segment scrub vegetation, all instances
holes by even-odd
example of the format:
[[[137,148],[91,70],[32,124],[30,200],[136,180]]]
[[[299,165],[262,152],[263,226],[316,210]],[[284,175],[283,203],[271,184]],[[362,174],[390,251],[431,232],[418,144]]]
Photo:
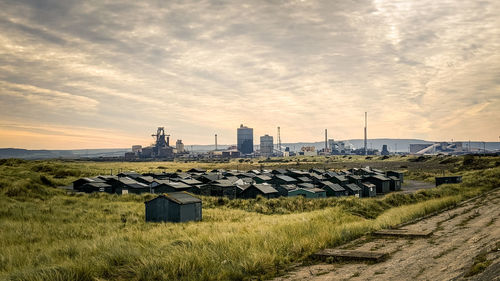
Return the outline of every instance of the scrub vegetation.
[[[316,199],[292,198],[241,200],[231,200],[203,197],[203,222],[175,223],[144,223],[144,202],[153,195],[74,194],[55,187],[66,185],[78,177],[101,174],[108,169],[144,172],[151,170],[186,170],[192,167],[232,169],[228,165],[242,165],[238,161],[222,164],[193,164],[161,162],[131,163],[118,163],[0,160],[0,268],[0,279],[23,280],[228,280],[263,279],[281,274],[294,264],[307,260],[310,255],[321,248],[340,245],[375,230],[396,225],[454,205],[466,199],[500,186],[500,167],[494,163],[499,159],[494,157],[482,157],[481,169],[473,165],[465,168],[463,156],[446,164],[439,164],[444,158],[435,157],[425,160],[434,165],[446,165],[446,174],[461,173],[464,182],[457,185],[445,185],[411,194],[390,194],[383,197],[365,199],[349,198],[336,198]],[[411,168],[411,162],[404,158],[367,161],[358,156],[343,163],[366,166],[382,165],[378,161],[392,161]],[[441,169],[406,171],[409,178],[420,178],[422,173],[441,175]],[[318,168],[325,164],[325,157],[316,160]],[[258,168],[260,163],[253,163],[251,167]]]

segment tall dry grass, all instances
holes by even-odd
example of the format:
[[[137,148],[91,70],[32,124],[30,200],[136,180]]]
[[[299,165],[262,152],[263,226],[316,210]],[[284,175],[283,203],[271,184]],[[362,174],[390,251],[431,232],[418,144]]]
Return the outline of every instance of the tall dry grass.
[[[81,194],[69,195],[48,186],[67,179],[58,179],[51,176],[52,170],[34,172],[31,168],[39,163],[19,163],[11,169],[2,168],[1,173],[7,175],[18,170],[28,170],[21,179],[12,174],[1,182],[12,194],[4,190],[0,196],[0,279],[21,280],[238,280],[254,278],[266,278],[280,274],[292,264],[306,260],[310,254],[322,248],[336,246],[375,230],[401,223],[456,204],[461,201],[500,185],[500,168],[464,171],[464,182],[459,185],[446,185],[409,195],[393,194],[374,199],[332,198],[318,200],[298,198],[245,200],[228,201],[221,205],[204,198],[203,221],[178,224],[170,223],[144,223],[144,202],[148,196],[129,195],[125,196],[102,194]],[[61,164],[60,169],[73,169]],[[49,183],[44,182],[41,176],[45,176]]]

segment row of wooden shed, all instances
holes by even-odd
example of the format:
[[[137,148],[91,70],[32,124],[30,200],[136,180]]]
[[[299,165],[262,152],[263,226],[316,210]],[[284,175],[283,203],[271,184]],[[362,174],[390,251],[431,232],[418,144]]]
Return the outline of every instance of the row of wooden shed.
[[[112,176],[99,176],[92,178],[81,178],[72,183],[74,190],[82,192],[104,192],[120,194],[135,193],[154,193],[159,194],[186,191],[195,194],[210,196],[223,196],[231,198],[254,198],[259,195],[268,198],[283,196],[302,196],[310,198],[318,198],[334,196],[343,196],[372,197],[376,195],[399,190],[403,181],[403,173],[392,171],[385,172],[367,167],[363,168],[337,172],[314,169],[307,171],[290,169],[266,170],[253,170],[244,172],[219,170],[207,171],[196,169],[192,169],[186,172],[166,173],[151,173],[141,174],[134,172],[127,172]]]

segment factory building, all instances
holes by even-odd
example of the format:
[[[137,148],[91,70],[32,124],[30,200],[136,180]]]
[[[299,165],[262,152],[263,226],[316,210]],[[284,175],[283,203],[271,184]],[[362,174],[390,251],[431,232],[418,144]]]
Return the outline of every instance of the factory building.
[[[308,156],[316,156],[318,154],[315,147],[313,146],[310,146],[306,147],[302,147],[300,153],[299,151],[299,155]]]
[[[410,144],[410,153],[414,154],[429,147],[433,145],[429,143],[430,144]]]
[[[132,151],[136,157],[137,156],[141,154],[140,153],[142,152],[142,146],[140,145],[133,145],[132,147]]]
[[[177,140],[176,143],[176,153],[183,153],[185,152],[184,145],[182,142],[182,140]]]
[[[260,137],[260,147],[261,155],[265,157],[269,157],[272,156],[273,152],[273,137],[266,134],[266,135]]]
[[[237,146],[238,152],[239,150],[241,154],[249,154],[253,153],[253,128],[249,128],[241,124],[239,128],[237,130]]]
[[[388,146],[384,144],[382,147],[381,155],[389,155],[390,153],[388,149]]]
[[[432,154],[443,153],[447,154],[452,153],[459,153],[464,152],[463,146],[462,142],[434,142],[436,143],[420,144],[410,144],[410,154]]]

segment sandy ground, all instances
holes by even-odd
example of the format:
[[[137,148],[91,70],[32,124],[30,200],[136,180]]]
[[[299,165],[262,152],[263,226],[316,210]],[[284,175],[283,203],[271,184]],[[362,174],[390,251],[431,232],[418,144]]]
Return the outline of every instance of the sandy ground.
[[[300,267],[284,276],[275,279],[275,281],[308,280],[500,280],[500,217],[500,190],[498,189],[481,197],[468,202],[456,208],[404,227],[413,230],[433,230],[433,235],[428,238],[384,238],[367,236],[340,247],[344,249],[355,249],[373,251],[380,251],[390,253],[389,258],[382,262],[374,264],[360,262],[322,263]],[[481,273],[468,277],[463,277],[471,268],[476,257],[482,252],[486,252],[486,258],[492,262],[489,267]]]

